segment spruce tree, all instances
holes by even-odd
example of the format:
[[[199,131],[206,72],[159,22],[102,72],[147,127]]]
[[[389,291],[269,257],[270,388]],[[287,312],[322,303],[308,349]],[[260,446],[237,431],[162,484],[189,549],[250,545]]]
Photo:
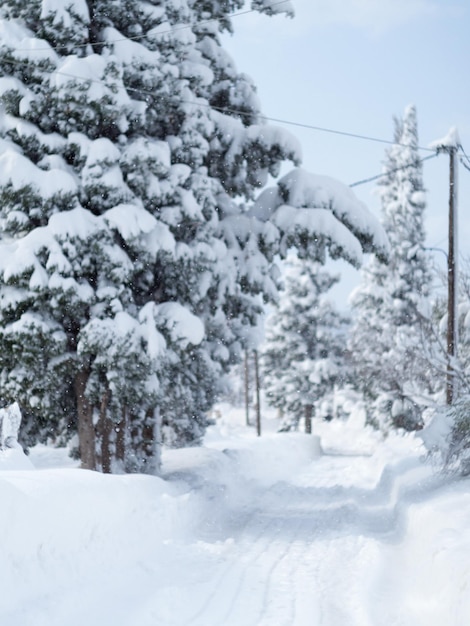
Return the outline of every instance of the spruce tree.
[[[285,134],[263,133],[254,85],[238,71],[220,46],[219,32],[232,27],[228,15],[243,2],[162,2],[95,1],[53,2],[7,0],[0,9],[1,91],[5,113],[2,119],[2,240],[9,251],[2,268],[1,324],[3,400],[18,399],[26,416],[25,429],[31,441],[78,430],[82,465],[110,471],[116,462],[139,469],[153,468],[156,413],[179,442],[198,441],[204,429],[204,414],[212,404],[220,375],[238,348],[238,328],[229,331],[229,317],[250,318],[251,301],[244,299],[236,283],[236,267],[231,248],[238,254],[237,237],[225,232],[224,217],[239,212],[233,198],[250,198],[284,158],[298,159],[296,143]],[[243,115],[218,110],[238,109],[243,100]],[[259,10],[270,12],[266,1]]]
[[[188,0],[31,0],[5,0],[0,9],[0,94],[3,106],[0,123],[1,158],[0,179],[0,369],[4,402],[19,401],[24,418],[23,437],[29,441],[53,439],[64,441],[77,431],[83,467],[156,472],[160,437],[175,446],[201,442],[207,413],[218,391],[224,372],[241,357],[252,327],[256,327],[265,302],[276,297],[275,256],[296,243],[307,253],[322,256],[326,248],[359,264],[362,248],[384,245],[366,210],[342,192],[336,203],[317,186],[308,196],[294,193],[312,186],[298,170],[280,184],[270,203],[265,194],[260,204],[276,213],[274,224],[248,209],[270,176],[277,176],[282,160],[300,161],[298,142],[290,135],[264,122],[252,80],[239,72],[221,46],[220,33],[232,29],[230,13],[244,5],[242,0],[192,2]],[[253,8],[268,14],[292,11],[289,3],[253,0]],[[286,201],[299,219],[285,220]]]
[[[402,120],[395,120],[395,144],[388,150],[384,172],[379,188],[382,207],[382,223],[392,245],[388,264],[382,264],[373,255],[362,271],[362,280],[351,299],[356,315],[350,346],[355,364],[356,387],[363,392],[370,421],[386,429],[390,426],[401,427],[411,431],[422,426],[422,396],[430,391],[427,365],[422,357],[422,327],[427,315],[426,299],[429,294],[430,280],[429,261],[424,250],[425,233],[423,224],[425,201],[421,164],[418,149],[417,120],[415,106],[408,106]]]
[[[286,265],[285,278],[285,288],[273,313],[267,321],[266,338],[262,357],[263,361],[264,386],[269,404],[278,408],[284,415],[282,430],[297,429],[300,419],[305,417],[306,432],[311,432],[311,418],[316,415],[331,419],[334,386],[346,376],[345,337],[346,318],[341,316],[328,296],[329,289],[340,279],[328,273],[319,263],[290,257]],[[331,409],[325,411],[325,406]]]

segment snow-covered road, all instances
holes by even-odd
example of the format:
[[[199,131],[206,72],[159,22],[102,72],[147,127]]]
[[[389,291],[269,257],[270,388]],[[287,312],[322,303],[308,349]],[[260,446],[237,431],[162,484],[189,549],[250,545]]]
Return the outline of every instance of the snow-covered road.
[[[212,492],[213,510],[202,525],[195,549],[199,550],[204,564],[199,573],[198,594],[191,588],[186,599],[182,598],[185,612],[173,623],[196,626],[301,626],[305,625],[332,626],[361,626],[387,624],[419,625],[443,624],[428,618],[422,621],[416,613],[409,620],[396,612],[396,593],[388,588],[386,556],[408,553],[410,548],[406,538],[410,507],[419,502],[423,505],[440,491],[445,480],[422,462],[421,454],[415,450],[420,445],[398,440],[380,455],[372,454],[372,441],[352,449],[349,442],[330,434],[330,451],[309,459],[308,439],[300,435],[288,436],[282,441],[274,437],[243,448],[226,448],[223,452],[235,461],[239,474],[245,477],[243,484],[232,484],[221,467],[218,471],[220,489]],[[427,590],[417,583],[414,600],[426,602]],[[214,490],[214,486],[201,470],[198,487]],[[409,572],[403,567],[400,573],[406,578]],[[242,447],[242,441],[231,444]],[[216,440],[212,445],[221,448]]]
[[[196,626],[224,625],[231,626],[283,626],[321,624],[368,624],[366,597],[371,580],[371,570],[376,561],[376,544],[362,535],[356,522],[357,509],[340,494],[332,503],[326,488],[278,483],[257,496],[252,505],[232,514],[234,518],[226,527],[230,538],[220,545],[220,553],[208,537],[200,543],[200,550],[212,550],[213,559],[210,567],[206,567],[197,610],[182,622]]]
[[[434,472],[423,460],[419,442],[409,437],[392,437],[381,444],[373,434],[339,424],[321,425],[320,432],[325,454],[318,454],[314,438],[299,434],[256,437],[240,428],[235,430],[222,422],[208,434],[205,448],[168,451],[164,456],[164,480],[140,476],[109,476],[58,467],[60,459],[47,450],[37,448],[31,457],[36,466],[53,469],[0,471],[0,496],[2,503],[0,559],[0,625],[9,626],[214,626],[467,626],[470,621],[470,496],[468,480],[455,481]]]

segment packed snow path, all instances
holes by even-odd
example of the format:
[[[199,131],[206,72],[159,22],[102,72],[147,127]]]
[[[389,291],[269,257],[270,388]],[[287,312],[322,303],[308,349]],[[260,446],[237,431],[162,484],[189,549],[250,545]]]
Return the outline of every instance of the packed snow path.
[[[321,624],[367,624],[365,597],[365,581],[370,575],[370,565],[376,557],[375,548],[361,534],[357,507],[347,494],[339,492],[333,498],[329,488],[278,483],[257,494],[253,502],[242,509],[232,511],[230,521],[219,531],[222,539],[223,530],[231,536],[214,548],[215,529],[209,527],[201,538],[200,550],[212,552],[212,558],[206,558],[196,611],[190,611],[182,623],[204,626],[223,624],[229,626],[281,626]],[[381,524],[388,525],[385,518]]]
[[[74,469],[57,469],[58,459],[45,449],[33,450],[32,459],[36,465],[53,469],[0,472],[0,496],[2,500],[0,572],[0,624],[9,626],[129,626],[409,626],[468,626],[470,619],[470,495],[468,480],[452,481],[435,473],[422,460],[422,450],[413,438],[393,438],[379,444],[372,435],[337,425],[325,425],[321,434],[325,454],[318,455],[314,438],[303,435],[269,435],[260,439],[222,427],[209,432],[205,448],[166,452],[163,467],[165,480],[141,476],[106,476]]]
[[[171,621],[169,612],[169,623],[197,626],[345,626],[379,626],[386,623],[414,626],[446,623],[450,604],[455,614],[454,624],[467,624],[470,606],[468,601],[459,618],[454,606],[461,596],[451,590],[446,597],[438,587],[443,581],[442,571],[434,580],[429,571],[438,572],[435,556],[439,551],[442,528],[410,524],[415,517],[409,511],[419,503],[420,520],[437,514],[434,499],[448,480],[432,472],[432,468],[424,463],[417,442],[406,440],[390,442],[386,453],[374,454],[374,442],[361,440],[352,448],[348,435],[353,439],[359,434],[351,431],[342,439],[339,433],[329,433],[331,445],[321,457],[315,454],[315,445],[304,436],[266,439],[244,449],[241,442],[224,450],[247,482],[234,485],[220,466],[213,475],[219,477],[219,489],[206,479],[212,470],[200,468],[199,487],[213,502],[194,548],[200,553],[196,559],[202,564],[186,597],[179,581],[180,600],[186,611],[179,620]],[[470,563],[461,573],[466,581],[470,581]],[[213,441],[212,446],[221,448],[225,442]],[[439,603],[430,594],[431,589],[438,594]],[[425,574],[426,584],[419,584],[421,574]],[[448,522],[444,506],[444,523]],[[438,544],[433,553],[433,541]]]

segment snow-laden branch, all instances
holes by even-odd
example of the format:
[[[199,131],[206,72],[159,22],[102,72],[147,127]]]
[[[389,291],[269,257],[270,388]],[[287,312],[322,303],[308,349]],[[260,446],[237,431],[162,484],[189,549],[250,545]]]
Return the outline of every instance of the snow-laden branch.
[[[318,240],[328,246],[333,256],[342,257],[357,267],[362,263],[362,252],[374,252],[383,259],[387,256],[389,248],[388,240],[384,230],[367,208],[355,195],[348,186],[330,177],[315,175],[300,168],[296,168],[279,180],[277,187],[271,187],[262,192],[250,211],[250,215],[263,222],[270,222],[279,229],[283,238],[287,240],[291,237]]]

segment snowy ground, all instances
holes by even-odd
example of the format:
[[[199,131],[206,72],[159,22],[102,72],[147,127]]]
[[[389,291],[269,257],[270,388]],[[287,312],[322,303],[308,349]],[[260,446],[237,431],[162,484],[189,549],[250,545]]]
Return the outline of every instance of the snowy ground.
[[[37,469],[28,469],[29,461],[14,452],[0,454],[0,490],[2,513],[0,517],[0,625],[5,626],[379,626],[468,626],[470,621],[470,481],[440,476],[423,459],[423,449],[414,437],[390,437],[385,443],[355,423],[317,424],[324,454],[319,452],[317,439],[301,434],[274,434],[274,420],[267,424],[267,434],[257,440],[252,429],[244,429],[242,413],[222,406],[222,417],[208,433],[205,448],[169,451],[164,454],[164,479],[142,476],[106,476],[78,469],[62,452],[38,446],[29,457]]]

